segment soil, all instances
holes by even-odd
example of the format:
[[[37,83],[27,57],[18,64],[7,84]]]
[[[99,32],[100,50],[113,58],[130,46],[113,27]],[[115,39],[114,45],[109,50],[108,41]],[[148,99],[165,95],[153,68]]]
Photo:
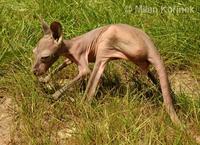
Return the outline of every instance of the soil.
[[[13,122],[12,107],[12,101],[10,97],[6,97],[1,91],[0,94],[0,145],[6,145],[11,144],[12,140],[11,133],[12,135],[11,131],[12,132],[13,125],[12,120]]]
[[[178,71],[169,76],[169,78],[171,81],[171,85],[172,89],[176,92],[174,93],[180,94],[184,92],[184,94],[185,94],[192,97],[194,99],[198,99],[200,96],[200,80],[194,79],[196,78],[192,75],[193,74],[187,71]]]

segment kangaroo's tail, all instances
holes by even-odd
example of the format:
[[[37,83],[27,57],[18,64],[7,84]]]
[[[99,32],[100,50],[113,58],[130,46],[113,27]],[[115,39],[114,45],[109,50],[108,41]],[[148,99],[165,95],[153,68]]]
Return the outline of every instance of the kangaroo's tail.
[[[148,57],[148,61],[155,67],[159,77],[160,85],[163,97],[165,107],[168,114],[169,114],[172,121],[176,126],[180,127],[185,129],[187,134],[189,134],[196,142],[196,143],[200,144],[200,136],[196,134],[193,130],[191,130],[186,126],[183,124],[182,124],[177,115],[175,111],[173,103],[171,94],[170,93],[170,87],[168,78],[166,70],[163,62],[159,54],[155,48],[154,51],[153,49]]]
[[[171,119],[174,124],[182,129],[192,138],[196,141],[196,143],[200,144],[200,136],[197,134],[186,125],[183,124],[179,119],[175,111],[171,94],[170,93],[170,87],[168,78],[166,70],[163,62],[158,51],[157,50],[150,38],[146,35],[146,39],[145,40],[147,48],[148,46],[147,52],[148,50],[147,61],[154,66],[157,72],[159,78],[161,91],[163,96],[164,103],[166,110],[169,115]]]
[[[181,124],[181,123],[175,111],[173,103],[171,94],[170,93],[170,87],[166,70],[163,62],[158,52],[154,49],[152,53],[151,51],[149,58],[148,56],[148,60],[156,69],[157,73],[159,77],[160,85],[163,97],[165,107],[167,112],[170,116],[171,119],[173,123],[180,126]]]

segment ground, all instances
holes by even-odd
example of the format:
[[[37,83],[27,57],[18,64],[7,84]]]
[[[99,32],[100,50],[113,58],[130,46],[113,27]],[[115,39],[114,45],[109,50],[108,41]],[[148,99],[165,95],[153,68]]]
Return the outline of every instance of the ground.
[[[12,137],[13,121],[13,110],[12,110],[13,108],[12,101],[11,97],[5,95],[5,93],[0,92],[0,145],[7,145],[11,143],[12,141]]]
[[[14,124],[15,124],[14,119],[15,118],[14,114],[16,107],[13,107],[16,105],[14,105],[11,97],[7,95],[4,91],[1,91],[0,94],[0,145],[7,145],[13,143],[14,138],[13,137],[13,131],[15,127]],[[177,71],[169,76],[169,77],[171,81],[172,87],[175,92],[176,93],[180,93],[184,90],[185,93],[198,95],[200,94],[199,84],[192,76],[192,74],[186,71]],[[72,125],[74,124],[69,124],[69,125],[62,129],[57,131],[54,136],[55,136],[54,140],[58,140],[56,141],[62,144],[65,143],[66,143],[65,140],[72,137],[75,132],[76,132],[76,128]]]

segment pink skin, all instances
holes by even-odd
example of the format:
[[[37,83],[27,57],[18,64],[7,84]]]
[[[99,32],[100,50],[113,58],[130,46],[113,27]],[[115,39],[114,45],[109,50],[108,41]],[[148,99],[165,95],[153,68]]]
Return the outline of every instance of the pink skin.
[[[148,67],[151,63],[156,69],[159,77],[160,85],[166,109],[172,120],[176,124],[180,124],[179,120],[174,109],[170,92],[170,88],[166,71],[162,60],[159,54],[154,45],[148,36],[141,30],[131,26],[124,24],[118,24],[110,25],[98,28],[91,31],[87,33],[69,40],[62,40],[62,30],[60,22],[54,22],[49,26],[42,20],[42,27],[44,32],[44,36],[40,40],[34,50],[35,58],[35,62],[33,67],[33,71],[36,76],[44,74],[53,63],[57,60],[60,55],[65,57],[77,65],[79,72],[77,76],[71,81],[53,94],[53,98],[58,98],[61,94],[67,90],[67,88],[73,84],[77,81],[84,78],[87,75],[91,73],[86,89],[84,99],[91,101],[95,93],[96,88],[107,63],[109,61],[116,59],[124,59],[129,60],[136,64],[141,69],[144,74],[151,73],[148,71]],[[88,66],[88,62],[94,62],[94,68],[91,72]]]

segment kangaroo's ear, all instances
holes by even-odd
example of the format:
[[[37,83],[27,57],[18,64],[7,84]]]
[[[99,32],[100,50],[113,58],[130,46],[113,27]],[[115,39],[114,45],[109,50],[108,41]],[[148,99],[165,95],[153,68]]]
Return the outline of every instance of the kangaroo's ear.
[[[55,40],[59,40],[62,36],[62,27],[60,23],[55,21],[51,23],[50,28],[52,35]]]
[[[51,33],[51,31],[48,25],[44,20],[45,19],[40,18],[41,23],[44,34],[47,35]]]

